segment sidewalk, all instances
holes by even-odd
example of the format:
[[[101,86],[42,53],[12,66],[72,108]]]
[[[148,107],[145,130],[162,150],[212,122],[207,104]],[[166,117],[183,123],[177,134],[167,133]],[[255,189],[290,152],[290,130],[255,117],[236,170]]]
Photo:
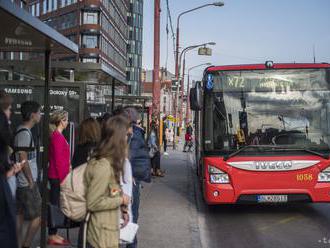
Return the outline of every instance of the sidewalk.
[[[197,248],[201,247],[201,243],[199,233],[192,172],[188,159],[188,153],[183,153],[181,148],[177,151],[168,150],[169,156],[162,156],[161,167],[167,172],[164,178],[157,177],[153,179],[151,184],[145,184],[142,190],[140,212],[139,222],[140,228],[138,238],[139,244],[139,248],[148,248],[152,247],[163,248],[173,247],[178,248],[189,247]]]
[[[194,182],[192,169],[189,160],[189,153],[182,153],[182,145],[178,145],[178,151],[168,150],[169,156],[162,155],[161,160],[161,168],[166,171],[165,177],[161,178],[157,177],[153,177],[151,184],[143,184],[141,191],[141,197],[139,223],[140,228],[138,232],[138,248],[149,248],[153,247],[160,248],[198,248],[202,247],[200,237],[198,223],[198,217],[196,209]],[[72,243],[76,244],[78,233],[78,229],[72,229],[70,232]],[[35,241],[33,247],[39,247],[39,236]],[[58,232],[65,237],[65,232],[61,230]],[[55,248],[55,246],[47,246],[50,248]]]

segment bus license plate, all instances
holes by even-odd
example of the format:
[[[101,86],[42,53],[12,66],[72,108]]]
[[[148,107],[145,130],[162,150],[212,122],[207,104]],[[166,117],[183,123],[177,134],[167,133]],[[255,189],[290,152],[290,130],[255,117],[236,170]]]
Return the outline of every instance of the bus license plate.
[[[258,195],[257,198],[257,202],[260,203],[280,203],[287,202],[288,200],[288,196],[286,195]]]

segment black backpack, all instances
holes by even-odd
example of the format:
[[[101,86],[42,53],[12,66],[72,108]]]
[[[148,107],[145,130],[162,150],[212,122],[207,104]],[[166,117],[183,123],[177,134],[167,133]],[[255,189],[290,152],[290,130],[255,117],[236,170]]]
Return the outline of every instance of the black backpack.
[[[19,162],[17,161],[16,160],[16,153],[21,151],[28,152],[32,152],[36,149],[35,148],[33,145],[33,138],[30,131],[26,128],[23,128],[15,132],[14,137],[14,141],[16,137],[19,133],[20,133],[25,131],[29,133],[30,139],[30,145],[27,147],[21,147],[15,146],[13,147],[13,151],[12,155],[11,160],[15,162]]]

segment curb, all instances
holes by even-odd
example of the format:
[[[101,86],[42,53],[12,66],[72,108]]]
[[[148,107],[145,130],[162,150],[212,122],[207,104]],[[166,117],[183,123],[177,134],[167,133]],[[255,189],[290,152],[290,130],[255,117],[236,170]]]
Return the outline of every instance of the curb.
[[[196,178],[194,173],[194,169],[192,164],[190,165],[191,161],[190,160],[190,154],[187,154],[187,162],[186,164],[188,168],[188,182],[189,202],[190,202],[189,206],[191,215],[190,216],[190,227],[192,244],[191,248],[202,248],[201,234],[200,231],[198,217],[198,212],[197,207],[198,203],[197,194],[197,190],[198,184],[197,186]]]

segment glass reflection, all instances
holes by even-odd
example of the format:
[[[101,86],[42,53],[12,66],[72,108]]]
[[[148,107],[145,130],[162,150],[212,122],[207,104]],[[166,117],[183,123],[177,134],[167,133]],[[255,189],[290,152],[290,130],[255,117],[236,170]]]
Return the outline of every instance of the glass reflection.
[[[328,151],[330,142],[330,111],[329,70],[323,69],[292,69],[290,70],[272,70],[219,72],[214,78],[214,91],[205,93],[205,104],[212,111],[205,111],[205,122],[206,150],[236,150],[247,145],[266,145]]]

